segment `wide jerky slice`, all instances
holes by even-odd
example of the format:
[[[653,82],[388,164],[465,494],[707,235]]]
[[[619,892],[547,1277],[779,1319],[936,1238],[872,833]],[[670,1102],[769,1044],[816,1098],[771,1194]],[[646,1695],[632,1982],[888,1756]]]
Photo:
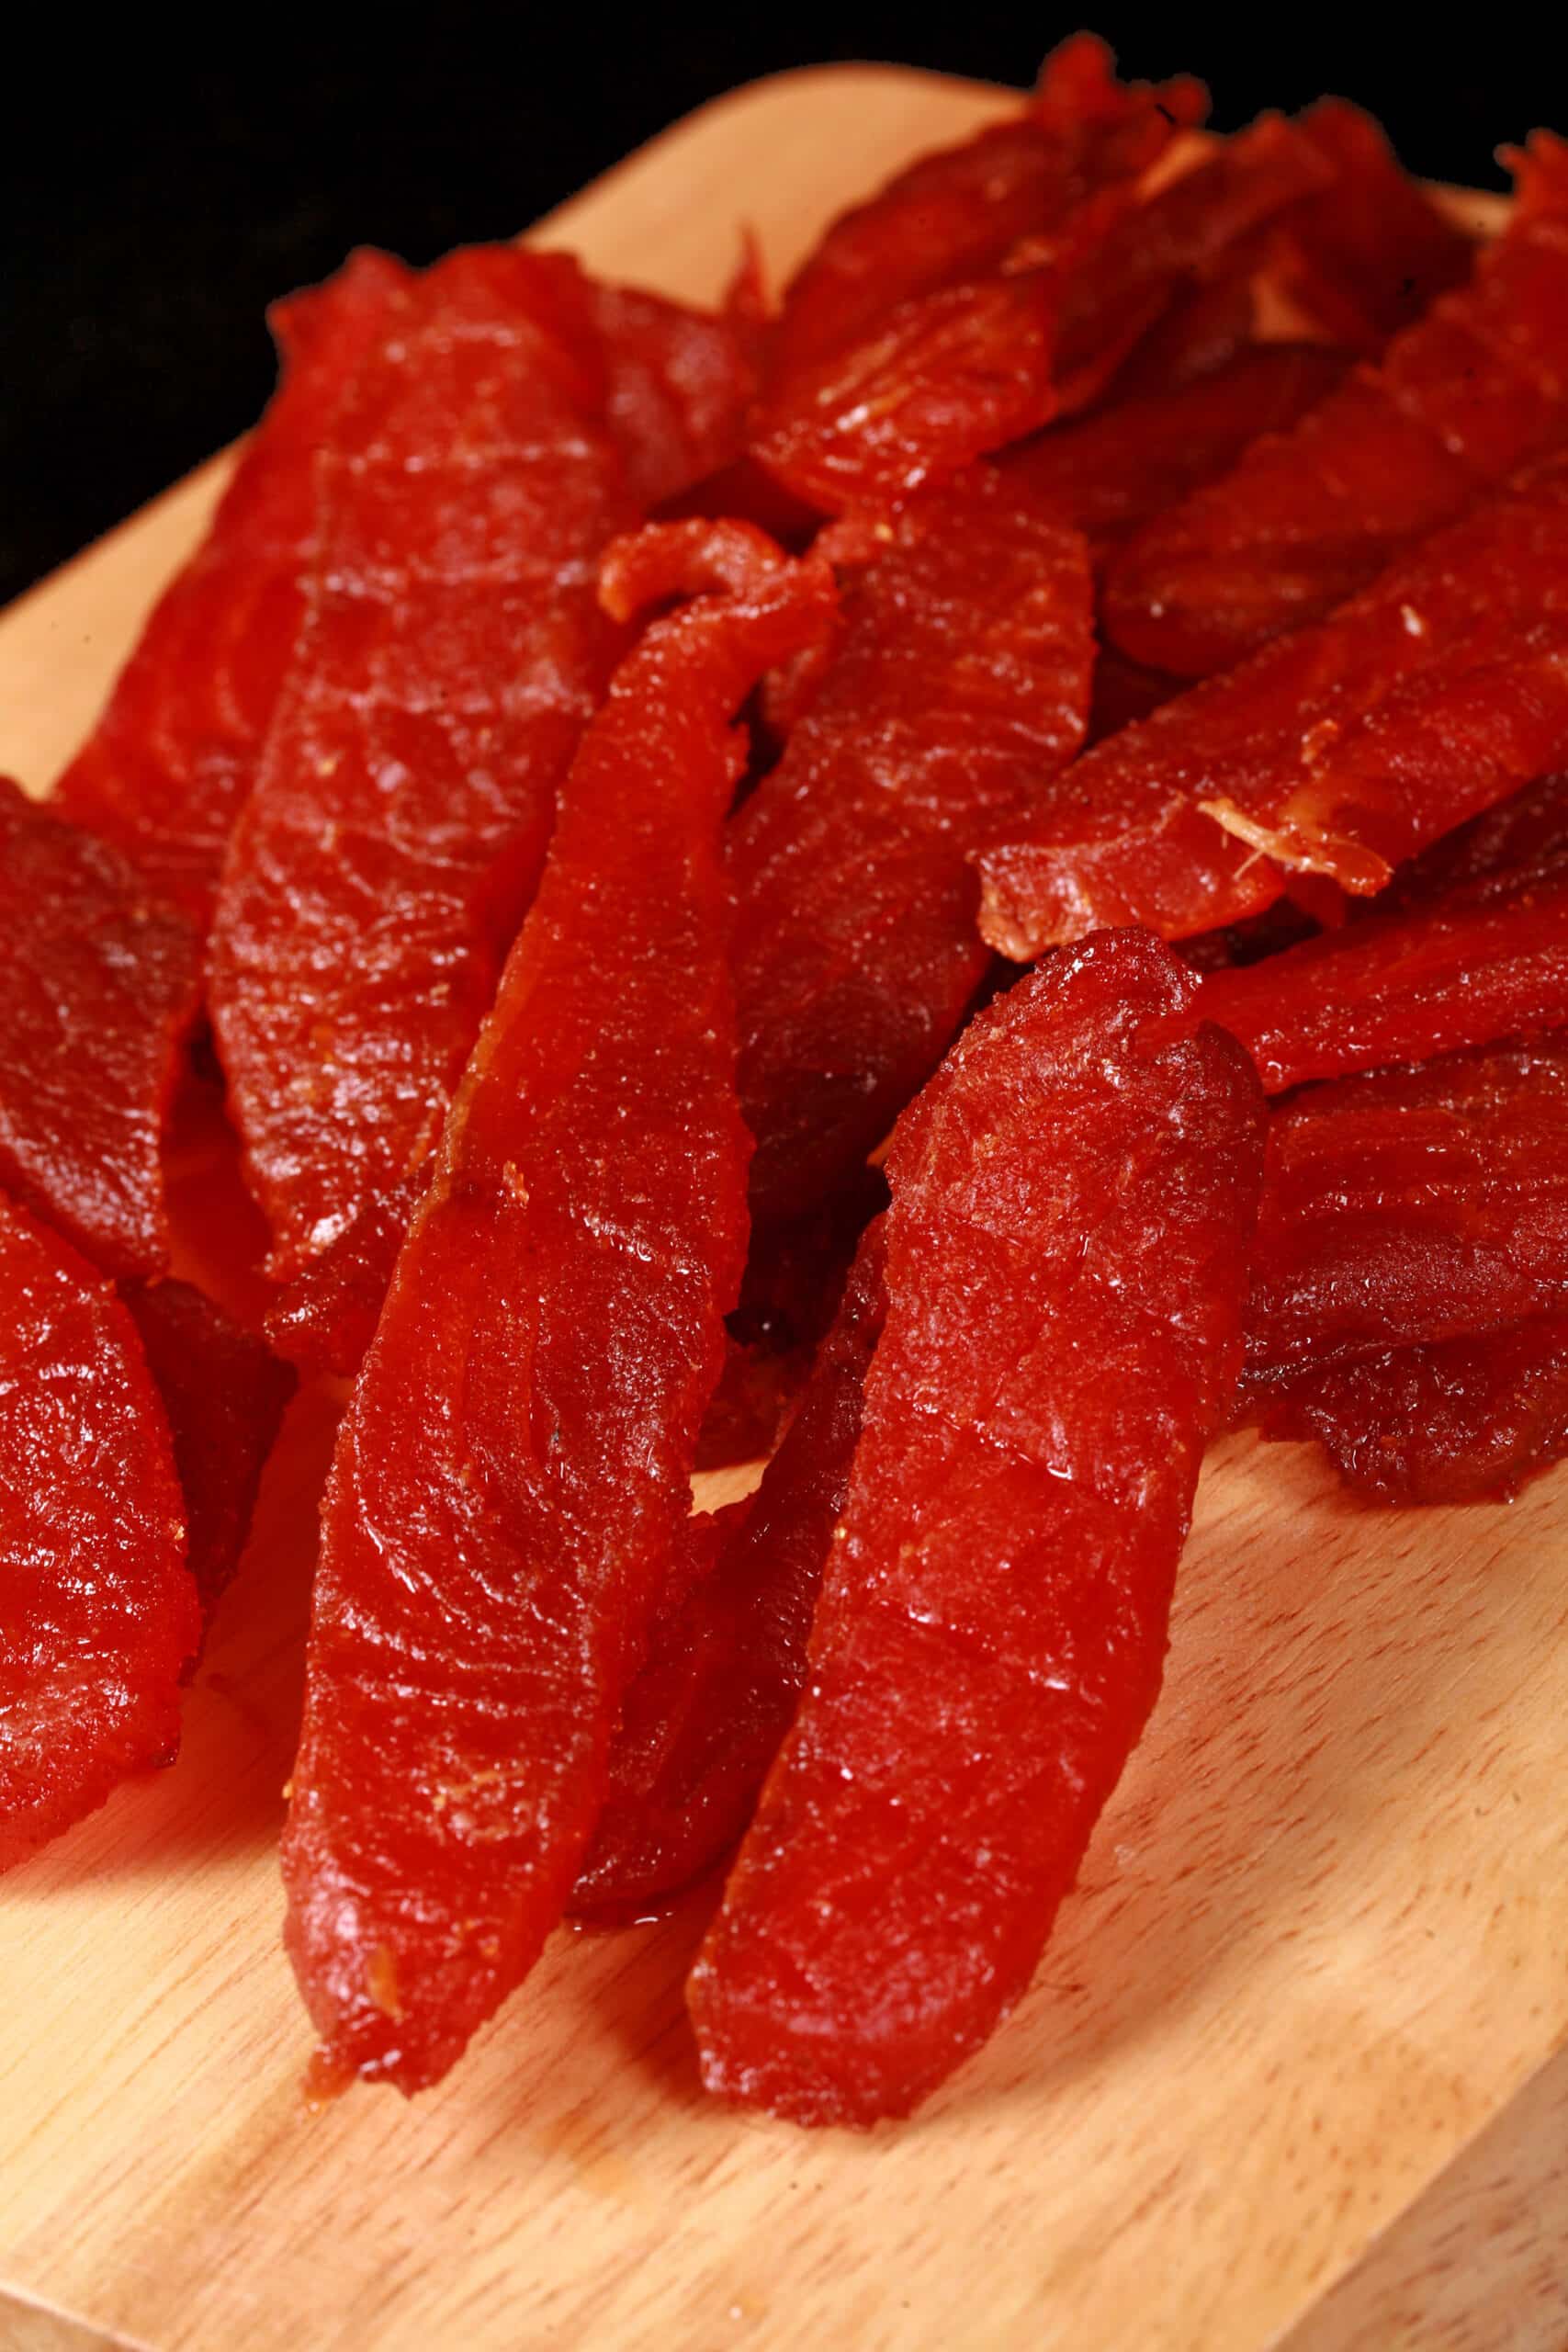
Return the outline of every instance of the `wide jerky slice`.
[[[1396,1506],[1456,1504],[1510,1496],[1533,1476],[1568,1454],[1568,1318],[1543,1319],[1479,1337],[1398,1350],[1319,1370],[1313,1367],[1265,1391],[1264,1432],[1267,1436],[1322,1442],[1347,1484],[1368,1499]]]
[[[660,1903],[710,1868],[739,1838],[805,1684],[807,1635],[833,1531],[844,1505],[860,1425],[863,1381],[880,1332],[884,1309],[881,1223],[866,1233],[836,1318],[820,1348],[794,1418],[754,1496],[712,1537],[713,1550],[677,1608],[656,1625],[647,1660],[628,1691],[610,1759],[609,1793],[572,1898],[573,1911],[624,1917]]]
[[[1247,1047],[1270,1094],[1309,1081],[1568,1026],[1568,859],[1551,870],[1493,877],[1458,888],[1412,913],[1394,912],[1319,935],[1248,967],[1213,974],[1198,1000],[1203,1015],[1225,1027]]]
[[[1518,197],[1508,228],[1476,265],[1472,280],[1394,339],[1375,368],[1361,368],[1288,434],[1254,444],[1229,474],[1156,519],[1120,552],[1107,580],[1103,620],[1113,643],[1143,663],[1195,677],[1228,667],[1269,639],[1314,619],[1359,588],[1402,549],[1454,517],[1482,491],[1568,437],[1568,144],[1539,133],[1518,164]]]
[[[730,466],[744,447],[747,409],[755,388],[755,370],[748,339],[731,315],[705,312],[639,288],[600,287],[593,293],[594,314],[604,346],[606,372],[605,420],[622,452],[630,488],[640,506],[652,507],[684,496],[700,481]]]
[[[124,1294],[167,1418],[186,1510],[188,1566],[196,1586],[205,1632],[237,1567],[246,1542],[260,1480],[296,1383],[293,1372],[203,1292],[182,1281],[167,1281],[152,1287],[131,1286]]]
[[[1200,483],[1224,472],[1257,435],[1287,427],[1338,383],[1347,364],[1344,355],[1322,345],[1278,343],[1247,347],[1223,366],[1185,386],[1108,403],[1089,416],[1053,427],[1005,454],[999,462],[1011,479],[1021,481],[1090,537],[1099,552]]]
[[[130,1317],[111,1283],[15,1201],[0,1193],[0,1870],[96,1808],[133,1771],[170,1760],[178,1744],[181,1676],[200,1635],[197,1591],[186,1566],[184,1510],[164,1415]]]
[[[1328,96],[1301,115],[1298,125],[1335,169],[1332,185],[1292,208],[1274,226],[1269,275],[1280,294],[1334,342],[1375,356],[1391,336],[1411,325],[1440,296],[1467,277],[1474,257],[1474,243],[1446,209],[1404,173],[1381,128],[1370,114],[1342,99]]]
[[[1002,952],[1021,960],[1100,926],[1135,920],[1173,939],[1230,924],[1271,904],[1295,873],[1318,873],[1356,894],[1375,894],[1397,865],[1446,831],[1568,759],[1568,454],[1532,469],[1392,565],[1377,582],[1325,620],[1265,648],[1236,670],[1190,690],[1080,758],[1047,789],[1039,820],[982,856],[982,932]]]
[[[417,1213],[342,1430],[325,1506],[301,1743],[284,1849],[290,1955],[321,2040],[321,2075],[384,2077],[411,2091],[437,2079],[531,1963],[568,1898],[605,1793],[609,1743],[689,1509],[689,1471],[744,1260],[747,1138],[736,1102],[722,820],[744,751],[730,720],[758,674],[822,625],[835,593],[825,565],[791,563],[746,526],[665,526],[611,550],[606,584],[621,615],[691,588],[713,591],[653,626],[622,667],[572,765],[545,874],[449,1119],[433,1186]]]
[[[810,1637],[807,1691],[773,1770],[690,1986],[705,2081],[713,2091],[807,2123],[862,2123],[908,2112],[987,2037],[1026,1987],[1092,1830],[1159,1690],[1171,1593],[1202,1448],[1226,1405],[1239,1356],[1242,1289],[1262,1156],[1262,1102],[1245,1055],[1213,1027],[1174,1044],[1160,1027],[1191,1002],[1194,984],[1172,955],[1143,934],[1090,942],[1024,980],[974,1023],[897,1132],[889,1155],[886,1322],[865,1385],[861,1436]]]
[[[306,620],[256,788],[231,841],[210,959],[211,1013],[251,1182],[269,1223],[273,1278],[303,1283],[301,1300],[285,1298],[277,1329],[293,1353],[349,1370],[357,1358],[505,953],[536,883],[561,778],[604,684],[619,640],[594,594],[598,555],[634,512],[616,450],[602,422],[603,356],[590,289],[568,259],[494,247],[456,253],[418,282],[395,334],[376,351],[321,458],[322,522]]]
[[[1469,1337],[1568,1310],[1568,1043],[1562,1036],[1453,1055],[1416,1068],[1348,1078],[1305,1089],[1274,1113],[1247,1318],[1247,1374],[1251,1381],[1410,1345]]]
[[[408,273],[388,255],[361,251],[328,283],[274,305],[268,315],[284,368],[279,390],[240,457],[205,539],[158,600],[92,734],[60,778],[55,792],[64,813],[118,846],[153,888],[205,930],[210,921],[229,833],[254,783],[264,745],[304,611],[304,582],[315,530],[314,462],[372,345],[387,331],[409,284]]]
[[[759,1146],[752,1173],[753,1213],[760,1223],[801,1214],[852,1172],[942,1056],[987,966],[974,927],[975,885],[965,859],[1083,741],[1093,650],[1089,578],[1082,538],[988,470],[925,495],[886,526],[884,560],[860,574],[847,604],[847,628],[834,664],[792,731],[781,761],[741,808],[731,827],[730,860],[737,891],[736,980],[741,1037],[740,1098]]]
[[[152,897],[138,871],[118,853],[0,778],[0,969],[4,975],[5,1019],[0,1023],[0,1181],[41,1214],[97,1264],[117,1275],[153,1275],[168,1261],[169,1236],[160,1152],[164,1124],[199,1009],[200,944],[186,917]]]

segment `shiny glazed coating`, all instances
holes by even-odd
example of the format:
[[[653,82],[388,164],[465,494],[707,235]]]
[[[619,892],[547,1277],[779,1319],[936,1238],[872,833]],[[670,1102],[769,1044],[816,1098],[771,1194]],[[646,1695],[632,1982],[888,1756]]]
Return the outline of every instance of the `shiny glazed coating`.
[[[186,918],[152,896],[138,872],[110,844],[97,840],[0,777],[0,937],[5,943],[5,1018],[0,1023],[0,1182],[43,1216],[96,1264],[118,1275],[155,1275],[167,1262],[169,1238],[160,1153],[164,1126],[199,1009],[200,940]]]
[[[1539,133],[1518,164],[1518,199],[1507,231],[1477,264],[1472,283],[1448,296],[1391,344],[1376,368],[1362,368],[1287,435],[1253,445],[1230,474],[1157,518],[1120,553],[1108,579],[1103,620],[1113,643],[1143,663],[1195,677],[1228,667],[1270,638],[1316,618],[1367,582],[1404,547],[1453,518],[1482,491],[1568,438],[1568,144]]]
[[[747,1136],[737,1107],[722,823],[745,749],[732,718],[756,678],[828,623],[835,594],[826,565],[790,562],[749,526],[687,524],[653,529],[611,549],[604,588],[620,616],[694,590],[697,600],[654,624],[622,666],[573,763],[546,871],[448,1121],[433,1187],[417,1212],[344,1425],[325,1505],[302,1737],[284,1846],[288,1949],[321,2041],[322,2079],[359,2073],[414,2090],[437,2079],[532,1962],[570,1894],[605,1793],[609,1744],[689,1510],[689,1473],[745,1257]]]
[[[164,1415],[130,1316],[110,1282],[17,1203],[0,1193],[0,1852],[1,1871],[95,1809],[132,1772],[171,1760],[178,1744],[181,1676],[200,1638],[197,1591],[186,1563],[185,1514]]]
[[[1168,1024],[1191,1005],[1195,982],[1157,942],[1130,933],[1096,938],[1023,980],[971,1026],[897,1131],[887,1159],[886,1319],[866,1382],[861,1436],[810,1637],[807,1692],[774,1766],[690,1985],[706,2086],[804,2123],[863,2123],[908,2112],[987,2038],[1025,1989],[1087,1842],[1157,1693],[1173,1581],[1203,1444],[1225,1408],[1238,1362],[1247,1245],[1262,1161],[1263,1100],[1240,1048],[1213,1027],[1173,1043]]]
[[[863,1239],[833,1325],[822,1343],[794,1417],[755,1493],[708,1535],[709,1553],[680,1607],[662,1617],[651,1638],[648,1660],[630,1688],[611,1757],[609,1793],[572,1900],[573,1911],[625,1917],[667,1898],[718,1860],[740,1836],[804,1686],[813,1611],[832,1534],[844,1504],[861,1420],[862,1392],[885,1313],[881,1222]]]
[[[210,956],[210,1009],[251,1182],[270,1226],[274,1279],[309,1276],[304,1303],[284,1299],[278,1334],[298,1355],[349,1370],[433,1156],[448,1101],[539,873],[561,777],[606,680],[619,639],[595,597],[596,561],[611,535],[636,516],[618,456],[602,420],[605,384],[592,291],[570,261],[502,247],[455,254],[414,284],[395,334],[378,347],[321,456],[321,522],[306,619],[257,786],[231,841]]]
[[[1235,671],[1195,687],[1089,752],[1054,781],[1036,823],[982,855],[982,933],[1018,961],[1111,921],[1136,920],[1174,939],[1232,923],[1273,903],[1292,870],[1324,875],[1348,891],[1371,896],[1386,885],[1393,867],[1450,830],[1568,760],[1568,453],[1538,465],[1407,554],[1332,617],[1265,648]]]
[[[846,599],[846,629],[835,661],[790,734],[782,758],[731,821],[729,854],[738,903],[735,952],[742,1105],[758,1143],[750,1191],[759,1225],[804,1212],[855,1170],[942,1056],[989,961],[975,930],[976,885],[966,858],[1043,786],[1083,742],[1093,656],[1090,578],[1082,539],[988,469],[916,501],[882,532],[883,560],[860,573]]]
[[[251,791],[304,609],[304,582],[315,536],[314,460],[356,379],[361,361],[400,309],[410,275],[387,254],[361,250],[327,283],[273,306],[269,315],[283,370],[279,390],[240,458],[205,540],[159,599],[89,739],[61,776],[55,791],[65,814],[118,847],[151,887],[205,930],[210,922],[229,832]]]

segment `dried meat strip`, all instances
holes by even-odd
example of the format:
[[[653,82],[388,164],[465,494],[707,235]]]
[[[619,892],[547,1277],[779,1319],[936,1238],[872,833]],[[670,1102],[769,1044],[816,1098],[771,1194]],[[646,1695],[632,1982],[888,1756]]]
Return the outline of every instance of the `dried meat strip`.
[[[886,1317],[865,1385],[862,1432],[809,1641],[807,1690],[768,1781],[690,1986],[705,2082],[722,2096],[807,2123],[867,2123],[910,2109],[991,2033],[1026,1987],[1093,1826],[1157,1695],[1174,1577],[1203,1444],[1225,1408],[1238,1361],[1247,1246],[1261,1172],[1263,1111],[1255,1076],[1235,1044],[1213,1028],[1174,1042],[1164,1025],[1192,1002],[1194,981],[1158,943],[1132,933],[1091,941],[1024,980],[974,1023],[897,1130],[887,1159]]]
[[[1473,279],[1392,342],[1376,368],[1361,368],[1286,435],[1255,443],[1231,472],[1156,519],[1120,552],[1107,580],[1103,619],[1111,640],[1137,662],[1191,677],[1228,667],[1269,639],[1314,620],[1361,587],[1402,549],[1454,517],[1482,491],[1568,438],[1568,144],[1540,133],[1518,163],[1518,197],[1509,228],[1476,265]]]
[[[199,1010],[200,943],[185,916],[152,898],[139,873],[118,852],[0,778],[0,939],[3,943],[6,1015],[0,1025],[0,1180],[100,1266],[118,1275],[155,1275],[166,1263],[170,1240],[160,1150],[164,1125]]]
[[[409,275],[388,255],[361,251],[328,283],[274,306],[269,315],[283,367],[281,388],[245,446],[204,541],[161,596],[88,741],[60,777],[56,791],[63,813],[118,847],[153,889],[205,930],[210,920],[228,835],[252,788],[303,612],[304,582],[315,531],[314,460],[355,379],[360,363],[400,306]]]
[[[594,594],[599,554],[637,513],[604,419],[604,362],[592,291],[567,259],[496,247],[457,253],[418,282],[395,334],[374,353],[321,458],[323,514],[305,624],[258,783],[231,841],[209,963],[211,1013],[251,1182],[269,1223],[273,1278],[302,1288],[281,1305],[278,1336],[299,1357],[350,1370],[362,1349],[413,1202],[426,1177],[448,1101],[539,873],[560,780],[607,678],[619,639]]]
[[[1493,876],[1545,872],[1568,855],[1568,774],[1557,773],[1540,778],[1440,838],[1396,870],[1387,888],[1372,903],[1374,910],[1422,908],[1451,889]]]
[[[199,1606],[187,1564],[184,1511],[167,1425],[130,1317],[110,1282],[17,1203],[0,1195],[0,1871],[95,1809],[131,1773],[171,1759],[178,1744],[181,1677],[199,1641]]]
[[[737,461],[744,447],[747,412],[755,389],[755,368],[747,341],[731,316],[705,312],[641,289],[603,286],[593,294],[595,320],[604,345],[607,374],[605,420],[622,452],[630,487],[641,507],[651,508],[682,497],[702,481]]]
[[[825,564],[791,562],[748,526],[662,526],[611,550],[605,586],[621,617],[684,591],[708,591],[649,629],[622,666],[573,763],[544,876],[449,1119],[433,1187],[419,1209],[342,1430],[324,1510],[302,1741],[284,1848],[290,1954],[321,2039],[322,2077],[380,2076],[412,2091],[437,2079],[528,1967],[569,1897],[605,1792],[610,1739],[689,1509],[689,1473],[744,1261],[747,1138],[738,1108],[722,823],[744,749],[731,720],[756,677],[826,624],[835,592]]]

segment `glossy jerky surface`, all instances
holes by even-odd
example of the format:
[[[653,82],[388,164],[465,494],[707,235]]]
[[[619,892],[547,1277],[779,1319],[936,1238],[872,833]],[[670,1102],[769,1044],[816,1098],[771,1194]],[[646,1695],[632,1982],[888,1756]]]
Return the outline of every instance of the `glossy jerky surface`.
[[[117,1275],[153,1275],[167,1262],[169,1238],[160,1153],[164,1126],[199,1008],[199,940],[186,918],[152,897],[141,876],[118,853],[0,778],[0,965],[3,968],[5,1013],[0,1024],[0,1182],[46,1217],[96,1263]]]
[[[863,1382],[881,1329],[884,1309],[881,1224],[863,1239],[835,1321],[823,1341],[794,1417],[756,1492],[708,1536],[709,1555],[681,1606],[655,1627],[647,1661],[631,1686],[611,1755],[609,1793],[572,1900],[573,1910],[624,1917],[665,1899],[716,1862],[740,1837],[804,1687],[811,1619],[834,1528],[844,1505],[860,1425]]]
[[[1150,1034],[1192,1002],[1192,978],[1156,942],[1129,933],[1094,940],[1024,980],[973,1024],[899,1126],[887,1158],[886,1318],[865,1385],[861,1437],[810,1638],[807,1690],[771,1774],[690,1988],[707,2087],[802,2122],[861,2124],[908,2112],[987,2037],[1025,1989],[1088,1838],[1158,1691],[1171,1590],[1202,1446],[1226,1404],[1239,1355],[1242,1288],[1262,1155],[1262,1106],[1255,1078],[1236,1046],[1211,1028],[1172,1046]]]
[[[132,1772],[171,1759],[178,1744],[181,1674],[198,1644],[199,1620],[195,1587],[186,1566],[184,1510],[164,1417],[131,1319],[110,1282],[17,1203],[0,1194],[0,1870],[97,1807]]]
[[[1568,1047],[1561,1037],[1452,1056],[1420,1067],[1353,1077],[1304,1090],[1273,1114],[1247,1324],[1247,1374],[1251,1381],[1410,1345],[1471,1337],[1568,1310]]]
[[[301,1296],[284,1300],[278,1329],[298,1354],[350,1369],[435,1147],[446,1109],[540,869],[560,780],[607,676],[618,639],[594,594],[598,555],[635,512],[604,414],[603,355],[589,288],[567,259],[480,247],[452,255],[417,283],[395,334],[378,348],[320,458],[322,517],[305,624],[258,785],[231,844],[211,957],[210,1008],[252,1184],[269,1222],[275,1280],[306,1279]]]
[[[685,591],[707,592],[652,627],[622,667],[573,763],[545,876],[446,1126],[434,1183],[418,1211],[344,1426],[325,1507],[302,1739],[284,1848],[290,1954],[321,2038],[323,2079],[358,2073],[413,2090],[438,2078],[530,1964],[569,1896],[605,1792],[609,1742],[689,1511],[689,1472],[745,1257],[747,1136],[736,1102],[722,821],[744,752],[732,718],[757,676],[825,625],[835,594],[825,565],[791,563],[746,526],[685,525],[650,531],[612,551],[605,585],[622,616]]]
[[[1507,230],[1477,263],[1472,280],[1394,339],[1375,368],[1361,368],[1286,435],[1254,444],[1231,473],[1155,520],[1120,553],[1107,583],[1103,619],[1112,641],[1138,662],[1194,677],[1230,666],[1269,639],[1314,619],[1359,588],[1405,547],[1453,518],[1479,493],[1568,435],[1568,146],[1540,133],[1518,165],[1518,198]]]
[[[119,848],[152,888],[205,930],[210,922],[229,832],[251,791],[302,616],[304,586],[316,531],[314,455],[330,436],[365,357],[402,306],[410,274],[388,255],[361,250],[327,283],[275,305],[269,314],[283,369],[281,387],[240,458],[206,538],[158,601],[88,741],[61,776],[55,790],[64,813]]]
[[[996,947],[1020,960],[1108,922],[1137,920],[1168,937],[1185,937],[1254,915],[1274,901],[1293,872],[1323,875],[1352,893],[1375,894],[1397,865],[1445,832],[1568,760],[1568,456],[1536,466],[1405,556],[1331,617],[1266,648],[1235,671],[1195,687],[1086,754],[1054,783],[1036,824],[982,856],[982,932]]]
[[[976,887],[965,858],[1045,783],[1083,741],[1093,655],[1089,575],[1082,538],[989,471],[915,502],[886,531],[884,559],[859,574],[846,603],[847,628],[836,659],[790,734],[783,757],[740,809],[730,828],[730,859],[737,894],[736,968],[742,1104],[759,1145],[752,1174],[753,1212],[760,1224],[802,1213],[854,1171],[944,1052],[987,966],[975,926]]]

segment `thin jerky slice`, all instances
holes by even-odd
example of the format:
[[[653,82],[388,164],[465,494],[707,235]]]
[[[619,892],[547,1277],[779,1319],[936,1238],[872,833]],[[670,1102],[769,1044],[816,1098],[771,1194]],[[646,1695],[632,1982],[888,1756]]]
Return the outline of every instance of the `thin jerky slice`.
[[[1303,1090],[1274,1114],[1247,1322],[1247,1377],[1256,1380],[1405,1346],[1474,1336],[1568,1310],[1568,1044],[1561,1035],[1521,1046],[1456,1054],[1420,1067],[1351,1077]]]
[[[652,627],[621,668],[573,763],[543,880],[447,1123],[434,1185],[418,1210],[342,1430],[324,1510],[301,1745],[284,1848],[290,1956],[321,2040],[321,2079],[361,2074],[414,2090],[437,2079],[525,1973],[565,1905],[606,1792],[609,1743],[689,1510],[689,1473],[744,1261],[747,1137],[736,1102],[722,821],[744,750],[731,719],[757,676],[824,624],[835,594],[826,565],[792,563],[747,526],[662,526],[610,551],[605,587],[621,616],[684,591],[708,592]]]
[[[1165,1024],[1191,1003],[1195,983],[1168,951],[1142,934],[1092,941],[1021,982],[971,1027],[897,1130],[887,1159],[886,1318],[865,1385],[862,1432],[809,1641],[807,1684],[692,1980],[691,2001],[707,2087],[804,2123],[866,2123],[908,2111],[987,2037],[1026,1988],[1089,1838],[1157,1695],[1171,1593],[1203,1445],[1225,1408],[1238,1361],[1246,1254],[1262,1159],[1262,1102],[1245,1055],[1213,1027],[1172,1044]]]
[[[186,1558],[183,1505],[164,1415],[129,1313],[109,1281],[17,1204],[0,1193],[0,1871],[95,1809],[131,1773],[171,1759],[178,1745],[181,1675],[199,1639],[199,1612]]]
[[[1537,466],[1403,558],[1331,617],[1269,646],[1235,671],[1190,690],[1081,758],[1049,787],[1039,821],[981,857],[984,936],[1020,961],[1109,922],[1137,921],[1175,938],[1232,923],[1271,904],[1294,873],[1320,873],[1354,894],[1375,894],[1396,865],[1441,834],[1568,759],[1568,453]]]
[[[1193,677],[1228,667],[1270,638],[1314,619],[1359,588],[1406,546],[1452,519],[1482,491],[1568,437],[1568,145],[1540,133],[1518,163],[1518,197],[1507,231],[1478,262],[1472,281],[1393,340],[1376,368],[1361,368],[1289,434],[1253,445],[1229,474],[1156,519],[1120,552],[1107,582],[1103,619],[1112,641],[1138,662]]]
[[[942,1057],[986,971],[988,956],[974,932],[975,886],[965,858],[1082,743],[1093,658],[1089,575],[1082,538],[987,470],[915,502],[886,527],[883,560],[860,573],[846,604],[847,627],[838,656],[790,735],[783,756],[732,822],[730,855],[737,893],[736,982],[741,1035],[740,1098],[759,1146],[752,1173],[753,1213],[760,1224],[803,1213],[852,1173]]]
[[[1568,1027],[1568,860],[1551,872],[1488,878],[1447,894],[1416,913],[1393,913],[1317,936],[1243,969],[1217,973],[1207,981],[1200,999],[1202,1014],[1224,1026],[1248,1048],[1269,1092],[1398,1061],[1420,1061],[1449,1051]]]
[[[1309,1367],[1294,1380],[1266,1391],[1265,1436],[1321,1442],[1347,1485],[1368,1499],[1394,1506],[1458,1504],[1509,1497],[1531,1477],[1568,1454],[1568,1319],[1556,1317],[1487,1335],[1394,1351],[1319,1371]]]
[[[388,255],[361,250],[331,281],[273,306],[268,313],[283,371],[279,390],[241,456],[204,541],[160,597],[92,735],[59,779],[56,795],[65,814],[118,847],[151,887],[205,931],[211,919],[227,839],[252,788],[304,609],[304,581],[315,534],[314,464],[368,352],[400,308],[410,275]]]
[[[129,1288],[125,1296],[167,1418],[186,1511],[188,1559],[206,1631],[243,1555],[264,1468],[295,1386],[295,1375],[257,1336],[246,1330],[204,1293],[182,1281]]]
[[[833,1531],[844,1505],[860,1427],[863,1386],[881,1328],[884,1307],[881,1223],[867,1232],[834,1324],[823,1342],[794,1418],[755,1494],[716,1534],[705,1572],[694,1576],[683,1603],[656,1627],[647,1661],[630,1688],[611,1757],[609,1794],[572,1899],[572,1910],[604,1917],[634,1916],[664,1900],[711,1867],[739,1838],[806,1682],[807,1635]]]
[[[735,462],[744,447],[747,411],[755,388],[755,369],[748,344],[733,317],[696,310],[642,289],[602,287],[593,293],[594,317],[604,344],[607,378],[605,420],[622,452],[630,488],[640,506],[652,507],[682,497],[702,481]]]
[[[98,1264],[117,1275],[153,1275],[168,1261],[169,1232],[160,1152],[164,1125],[199,1009],[200,940],[186,918],[152,897],[139,873],[110,845],[83,831],[0,777],[0,937],[6,1012],[0,1025],[0,1180]]]
[[[619,639],[594,596],[600,551],[634,512],[616,450],[603,424],[603,353],[590,289],[568,259],[497,247],[454,254],[417,283],[395,334],[378,348],[321,456],[322,525],[304,627],[257,786],[231,841],[209,966],[211,1013],[251,1182],[269,1223],[272,1276],[304,1290],[283,1303],[277,1332],[299,1357],[351,1369],[437,1142],[445,1110],[539,873],[560,779],[606,680]]]

